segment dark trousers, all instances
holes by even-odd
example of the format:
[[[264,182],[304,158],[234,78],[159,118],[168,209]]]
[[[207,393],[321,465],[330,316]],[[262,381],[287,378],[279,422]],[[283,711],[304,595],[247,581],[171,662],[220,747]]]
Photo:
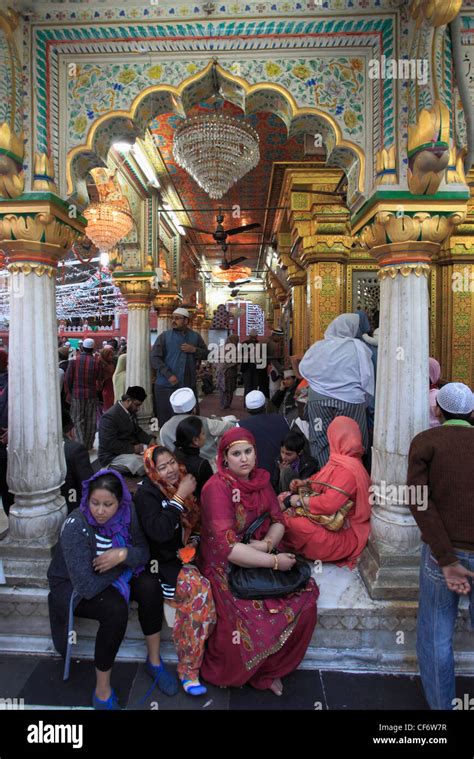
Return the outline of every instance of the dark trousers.
[[[7,456],[7,452],[5,446],[0,446],[0,493],[4,510],[7,516],[9,515],[9,511],[14,502],[14,495],[9,491],[7,481],[7,465],[8,461]]]
[[[264,394],[267,399],[269,398],[269,378],[267,368],[257,369],[258,385],[258,389]]]
[[[95,597],[81,600],[74,612],[75,616],[99,621],[99,627],[96,638],[95,651],[95,665],[98,670],[106,672],[112,668],[118,651],[125,635],[128,619],[128,604],[117,588],[111,585]],[[152,635],[161,631],[163,616],[163,597],[158,575],[144,571],[137,577],[132,578],[130,585],[131,591],[131,600],[138,601],[138,615],[141,627],[145,636]]]
[[[250,392],[254,390],[258,389],[258,371],[255,365],[249,366],[243,371],[244,397]]]

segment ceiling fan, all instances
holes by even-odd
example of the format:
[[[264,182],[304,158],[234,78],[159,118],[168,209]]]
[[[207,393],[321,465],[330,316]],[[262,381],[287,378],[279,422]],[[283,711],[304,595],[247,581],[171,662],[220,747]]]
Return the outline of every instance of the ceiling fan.
[[[239,280],[232,282],[228,282],[228,287],[233,288],[237,287],[239,288],[243,285],[251,282],[253,280],[249,279],[245,279],[243,280]]]
[[[217,226],[214,232],[191,226],[182,225],[184,228],[212,236],[216,243],[221,245],[224,255],[224,260],[220,268],[226,270],[232,266],[243,261],[247,260],[245,256],[229,261],[226,259],[225,254],[228,248],[226,244],[227,237],[232,236],[251,231],[252,230],[261,227],[261,223],[254,223],[243,225],[225,230],[223,226],[224,216],[220,207],[216,218]]]

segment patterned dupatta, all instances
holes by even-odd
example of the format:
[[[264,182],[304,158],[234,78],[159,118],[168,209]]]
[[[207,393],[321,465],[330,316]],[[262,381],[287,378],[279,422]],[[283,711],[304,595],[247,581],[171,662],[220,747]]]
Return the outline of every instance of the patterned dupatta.
[[[182,464],[179,464],[180,479],[177,486],[171,485],[164,480],[158,472],[153,457],[154,449],[158,446],[149,446],[144,453],[144,466],[146,474],[150,480],[162,493],[170,501],[176,493],[180,482],[187,473],[186,467]],[[184,499],[184,504],[185,512],[181,517],[181,522],[184,529],[184,534],[183,543],[186,544],[191,534],[199,531],[200,525],[200,513],[198,504],[194,495],[191,495]]]

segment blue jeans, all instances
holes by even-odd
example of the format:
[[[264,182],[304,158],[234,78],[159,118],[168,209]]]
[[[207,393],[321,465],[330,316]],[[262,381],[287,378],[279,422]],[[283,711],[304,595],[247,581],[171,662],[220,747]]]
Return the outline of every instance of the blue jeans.
[[[443,573],[427,544],[423,544],[420,571],[420,588],[417,633],[417,654],[421,677],[425,695],[431,709],[442,710],[452,710],[455,697],[455,674],[453,648],[453,637],[460,596],[448,589]],[[474,572],[474,554],[456,549],[455,553],[461,564]],[[474,628],[474,588],[471,581],[470,604],[471,628]]]

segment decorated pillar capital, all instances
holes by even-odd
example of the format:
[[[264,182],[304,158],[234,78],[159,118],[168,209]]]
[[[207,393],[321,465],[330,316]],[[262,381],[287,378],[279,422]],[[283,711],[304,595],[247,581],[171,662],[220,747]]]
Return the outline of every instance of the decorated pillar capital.
[[[29,193],[19,198],[0,201],[0,249],[3,250],[8,260],[9,271],[20,271],[27,274],[33,271],[38,275],[47,274],[53,277],[59,261],[65,257],[75,241],[84,234],[85,220],[82,216],[70,218],[69,213],[69,206],[53,193]]]
[[[153,304],[160,317],[166,317],[171,316],[176,307],[180,306],[180,300],[177,293],[162,293],[160,290],[160,293],[156,295],[153,300]]]
[[[121,272],[112,274],[114,283],[118,286],[123,296],[127,302],[128,310],[149,309],[151,305],[156,292],[153,286],[154,274],[151,272],[143,272],[139,275],[127,276]]]
[[[447,215],[431,215],[426,212],[417,212],[412,215],[399,215],[386,211],[380,211],[375,216],[375,220],[364,228],[360,235],[361,244],[370,251],[372,256],[377,259],[381,267],[391,267],[395,269],[395,274],[389,273],[393,277],[398,270],[405,276],[411,272],[419,275],[423,269],[428,270],[432,260],[437,257],[441,246],[461,223],[465,217],[461,212],[457,211]]]

